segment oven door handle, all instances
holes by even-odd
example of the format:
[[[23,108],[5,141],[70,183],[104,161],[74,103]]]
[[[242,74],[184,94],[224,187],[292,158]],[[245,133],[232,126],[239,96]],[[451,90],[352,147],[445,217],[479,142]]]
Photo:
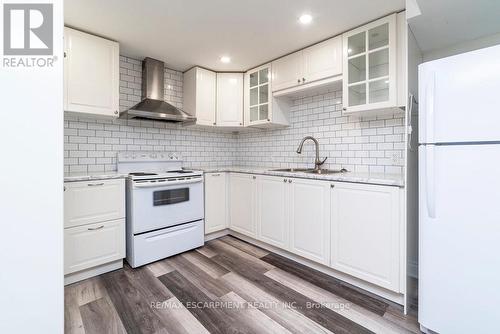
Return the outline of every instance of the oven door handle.
[[[200,177],[201,178],[196,178],[184,180],[169,181],[159,182],[144,182],[142,183],[138,182],[134,182],[134,188],[149,188],[166,187],[176,185],[188,184],[202,182],[202,178]]]

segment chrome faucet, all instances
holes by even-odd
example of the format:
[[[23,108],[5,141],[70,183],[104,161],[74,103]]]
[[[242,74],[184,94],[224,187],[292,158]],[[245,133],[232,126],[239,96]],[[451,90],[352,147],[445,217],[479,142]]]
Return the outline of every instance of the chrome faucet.
[[[302,151],[303,145],[306,140],[312,140],[315,144],[315,150],[316,154],[315,161],[315,166],[314,170],[320,170],[320,166],[324,164],[327,159],[327,157],[326,157],[321,161],[319,157],[319,143],[314,137],[310,136],[305,136],[302,140],[299,145],[296,152],[301,155]]]

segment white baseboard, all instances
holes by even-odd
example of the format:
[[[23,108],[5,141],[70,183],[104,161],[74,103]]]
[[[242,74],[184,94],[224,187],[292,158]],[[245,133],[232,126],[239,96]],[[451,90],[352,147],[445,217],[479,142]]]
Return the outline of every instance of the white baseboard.
[[[89,269],[66,275],[64,278],[64,285],[72,284],[73,283],[105,273],[119,269],[123,267],[123,260],[121,259],[116,261],[115,261],[98,266]]]
[[[228,235],[230,231],[229,229],[225,229],[223,230],[222,230],[210,233],[205,235],[205,242],[218,238],[222,237],[223,236]]]

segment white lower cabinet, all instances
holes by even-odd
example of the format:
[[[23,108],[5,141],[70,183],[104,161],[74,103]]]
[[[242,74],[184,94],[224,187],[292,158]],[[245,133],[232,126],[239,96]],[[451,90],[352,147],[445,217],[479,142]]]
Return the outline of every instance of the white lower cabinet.
[[[330,186],[329,182],[301,179],[290,179],[291,183],[289,204],[290,244],[290,251],[303,257],[326,265],[330,264]]]
[[[98,180],[70,182],[64,182],[64,265],[65,283],[68,284],[112,270],[120,268],[122,264],[122,260],[125,256],[125,179],[110,179],[108,180]]]
[[[400,211],[399,188],[395,187],[360,184],[342,183],[334,183],[331,194],[331,266],[335,269],[393,291],[399,292],[400,252]]]
[[[125,219],[68,228],[64,230],[64,248],[65,252],[64,269],[64,274],[70,274],[78,271],[121,259],[125,257]]]
[[[205,234],[206,234],[222,230],[227,228],[227,217],[228,213],[227,200],[227,188],[226,173],[205,173]]]
[[[235,231],[254,238],[256,235],[255,212],[256,202],[255,198],[256,188],[256,176],[248,174],[232,173],[230,175],[229,197],[230,213],[230,228]]]
[[[257,238],[260,240],[284,249],[288,249],[289,230],[288,225],[289,213],[288,202],[288,193],[289,185],[286,178],[270,176],[257,176],[257,229],[258,233]]]

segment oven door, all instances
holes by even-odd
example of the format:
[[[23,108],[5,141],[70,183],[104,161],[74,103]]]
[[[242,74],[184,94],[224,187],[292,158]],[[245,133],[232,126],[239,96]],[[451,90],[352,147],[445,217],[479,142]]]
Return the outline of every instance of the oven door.
[[[136,181],[132,182],[132,188],[130,192],[131,197],[129,201],[133,235],[167,227],[199,220],[204,218],[203,182],[203,178],[201,177],[193,177],[181,180],[168,181],[164,180]]]

